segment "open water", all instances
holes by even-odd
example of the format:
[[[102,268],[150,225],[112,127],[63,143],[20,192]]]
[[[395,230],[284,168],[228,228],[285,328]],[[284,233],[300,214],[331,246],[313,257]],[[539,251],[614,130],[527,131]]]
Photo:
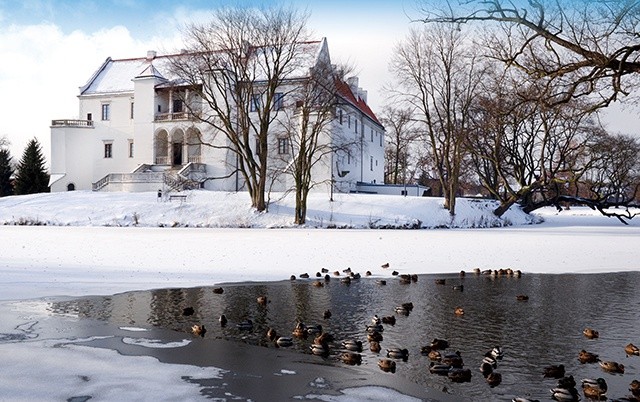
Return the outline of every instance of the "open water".
[[[473,400],[510,400],[516,396],[550,401],[550,389],[556,386],[557,380],[543,377],[544,367],[563,363],[567,375],[573,375],[578,383],[584,378],[605,378],[609,388],[607,395],[610,400],[631,395],[628,389],[632,380],[640,378],[640,356],[626,356],[624,346],[630,343],[640,346],[640,272],[625,273],[540,275],[524,273],[523,277],[475,275],[419,275],[417,281],[404,284],[397,278],[387,279],[387,285],[380,285],[373,277],[354,280],[348,285],[332,274],[329,282],[319,278],[323,286],[314,286],[315,278],[271,283],[223,284],[223,294],[215,293],[213,287],[170,289],[126,293],[105,297],[81,298],[51,303],[53,314],[72,314],[125,326],[154,327],[188,333],[193,324],[203,324],[207,330],[204,339],[223,339],[271,348],[278,347],[266,337],[268,327],[275,329],[279,335],[290,336],[298,321],[310,326],[319,325],[336,339],[330,345],[328,356],[312,356],[324,363],[346,366],[339,358],[342,352],[341,341],[354,338],[363,342],[361,369],[379,372],[378,361],[386,357],[386,350],[393,347],[405,348],[410,352],[406,361],[396,359],[396,372],[384,375],[401,376],[420,385]],[[421,349],[435,338],[448,340],[450,346],[443,353],[460,351],[465,367],[472,370],[471,382],[453,383],[448,377],[429,373],[429,357],[421,354]],[[496,371],[502,374],[502,383],[490,388],[479,369],[485,353],[499,345],[504,352],[504,358],[498,361]],[[381,353],[369,351],[366,329],[374,315],[396,317],[396,325],[384,325]],[[598,363],[582,364],[577,360],[580,349],[598,354],[601,360],[615,361],[624,364],[625,374],[613,374],[603,371]],[[295,338],[291,348],[308,355],[314,336]],[[410,302],[415,306],[408,316],[395,313],[395,307]],[[589,326],[601,334],[597,339],[587,339],[582,333]],[[254,323],[252,329],[240,329],[237,324],[249,319]],[[223,328],[217,319],[224,313],[229,322]],[[258,296],[267,296],[267,305],[257,303]],[[464,308],[464,315],[453,314],[456,307]],[[517,295],[528,295],[528,301],[516,300]],[[193,308],[193,315],[184,315],[184,308]],[[326,310],[331,312],[331,318],[323,318]],[[445,279],[445,284],[436,284],[436,279]],[[463,284],[463,291],[453,288]]]

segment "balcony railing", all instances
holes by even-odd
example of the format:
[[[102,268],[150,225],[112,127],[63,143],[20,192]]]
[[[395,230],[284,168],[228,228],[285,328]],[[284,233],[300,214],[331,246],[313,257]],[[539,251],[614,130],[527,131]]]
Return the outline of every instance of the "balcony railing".
[[[72,127],[91,128],[95,127],[92,120],[83,120],[65,119],[60,120],[52,120],[51,127]]]
[[[192,120],[194,116],[190,113],[186,112],[175,112],[173,113],[160,113],[156,114],[155,119],[157,121],[166,121],[187,120]]]

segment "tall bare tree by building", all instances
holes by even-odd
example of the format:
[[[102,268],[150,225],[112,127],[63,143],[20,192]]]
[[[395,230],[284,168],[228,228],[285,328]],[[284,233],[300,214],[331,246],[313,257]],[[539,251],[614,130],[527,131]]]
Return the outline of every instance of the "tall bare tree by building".
[[[412,147],[421,137],[422,132],[418,128],[418,123],[415,119],[413,109],[393,106],[387,106],[382,110],[381,122],[386,128],[386,138],[385,161],[386,165],[385,174],[385,183],[396,184],[405,184],[408,178],[409,166],[414,157]]]
[[[426,25],[422,30],[414,30],[395,48],[391,67],[399,82],[399,89],[394,95],[416,110],[416,119],[420,121],[425,132],[433,164],[445,196],[445,207],[451,215],[455,215],[455,204],[465,152],[463,141],[469,129],[469,111],[481,78],[482,67],[471,43],[465,40],[465,35],[454,24]]]
[[[210,125],[212,138],[199,138],[200,142],[206,146],[226,149],[230,154],[229,163],[233,165],[233,173],[241,175],[254,207],[260,212],[266,209],[265,196],[267,181],[269,142],[269,131],[278,114],[278,104],[286,93],[281,92],[283,84],[297,72],[305,60],[305,43],[308,39],[306,27],[308,16],[293,9],[285,8],[264,9],[246,8],[218,9],[208,23],[192,24],[185,31],[186,52],[172,58],[172,69],[197,96],[202,99],[205,107],[195,107],[189,110],[198,120]],[[227,140],[223,143],[214,141],[216,135],[223,135]],[[189,102],[184,102],[187,109],[191,107]]]

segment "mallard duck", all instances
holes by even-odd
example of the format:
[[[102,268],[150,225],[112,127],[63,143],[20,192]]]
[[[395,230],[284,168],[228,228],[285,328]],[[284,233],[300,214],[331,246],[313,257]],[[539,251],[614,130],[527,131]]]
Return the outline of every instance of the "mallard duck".
[[[521,295],[517,295],[516,298],[517,301],[527,301],[529,300],[529,296],[528,295],[520,294]]]
[[[266,296],[258,296],[257,299],[257,303],[262,306],[266,306],[268,304],[268,300]]]
[[[371,320],[371,325],[376,326],[380,325],[382,321],[381,320],[378,316],[379,315],[374,315]]]
[[[376,284],[381,285],[379,286],[383,286],[387,284],[386,280],[379,279],[381,280],[376,280]]]
[[[321,273],[324,273],[325,274],[329,272],[329,271],[328,269],[323,267],[322,269],[321,267]]]
[[[346,364],[351,365],[360,365],[362,361],[362,357],[361,354],[352,352],[344,352],[340,355],[340,359]]]
[[[299,275],[300,278],[307,279],[310,277],[308,273],[303,273]]]
[[[328,344],[329,342],[333,342],[335,339],[333,335],[327,332],[323,332],[323,333],[314,338],[314,343],[317,344]]]
[[[295,275],[291,275],[290,278],[291,281],[295,281],[297,279]]]
[[[585,397],[592,399],[599,399],[607,393],[608,387],[606,381],[602,378],[595,379],[582,379],[582,386]]]
[[[316,272],[315,276],[318,278],[322,277],[322,273],[318,271],[319,272]]]
[[[324,283],[319,281],[314,281],[313,284],[314,287],[324,287]]]
[[[325,357],[329,355],[329,348],[327,344],[317,344],[315,343],[311,345],[310,346],[311,353],[317,356],[321,356]]]
[[[521,397],[517,397],[512,399],[512,402],[540,402],[540,401],[536,399],[532,399]]]
[[[493,372],[494,366],[491,364],[486,362],[482,362],[480,366],[480,371],[483,375],[486,378],[489,374]]]
[[[472,374],[471,375],[471,370],[467,369],[459,368],[452,368],[448,371],[447,375],[452,382],[470,382]]]
[[[589,339],[594,339],[599,337],[599,332],[591,328],[585,328],[583,331],[584,336],[588,338]]]
[[[640,381],[636,380],[633,380],[630,384],[630,386],[629,391],[636,397],[640,397]]]
[[[287,337],[281,336],[277,338],[276,343],[278,346],[283,347],[288,347],[293,345],[293,340],[291,337]]]
[[[351,277],[347,276],[348,277],[344,277],[340,279],[340,282],[344,284],[349,285],[351,282]]]
[[[374,325],[368,325],[365,329],[367,333],[376,332],[384,332],[384,328],[381,324],[378,324]]]
[[[358,340],[354,340],[350,339],[342,342],[342,345],[346,350],[351,351],[358,352],[362,352],[362,342]]]
[[[616,362],[614,361],[601,361],[599,363],[602,369],[608,372],[614,373],[618,373],[623,374],[624,372],[624,365]]]
[[[583,364],[590,363],[594,363],[598,361],[599,361],[599,356],[596,354],[587,351],[583,349],[579,353],[578,357],[579,361]]]
[[[337,270],[333,272],[333,275],[338,277],[339,276],[341,275],[339,271],[338,272]]]
[[[435,284],[440,285],[445,285],[446,283],[446,279],[436,279],[434,280]]]
[[[639,355],[640,357],[640,350],[638,347],[631,343],[629,343],[629,344],[625,346],[625,351],[627,355]]]
[[[253,327],[253,323],[251,319],[247,319],[237,324],[236,325],[239,330],[251,330]]]
[[[394,270],[395,271],[392,271],[391,275],[394,276],[400,275],[399,274],[399,272]]]
[[[183,309],[183,316],[189,316],[193,315],[195,311],[193,307],[187,307]]]
[[[402,303],[402,307],[403,307],[408,310],[411,311],[413,310],[413,303],[409,302],[407,303]]]
[[[370,344],[370,350],[374,353],[378,353],[381,351],[381,347],[379,342],[377,341],[371,341]]]
[[[389,348],[391,349],[387,349],[387,357],[398,359],[407,360],[409,355],[409,353],[408,349],[394,348]]]
[[[570,375],[559,379],[558,380],[556,388],[573,388],[576,386],[576,382],[573,376],[571,375]]]
[[[463,270],[462,269],[459,273],[459,277],[462,278],[464,278],[466,276],[466,272]]]
[[[459,351],[454,352],[456,353],[448,353],[442,356],[441,358],[441,362],[450,366],[454,368],[459,368],[463,367],[463,360]]]
[[[458,306],[458,307],[455,308],[454,313],[455,315],[460,316],[461,316],[465,314],[463,307]]]
[[[494,387],[498,386],[501,382],[502,381],[502,377],[500,373],[494,371],[494,372],[489,373],[486,378],[486,382],[488,383],[490,387]]]
[[[574,388],[551,388],[552,398],[558,401],[565,402],[579,401],[580,397],[577,390]]]
[[[411,281],[415,283],[416,282],[418,281],[418,275],[416,274],[411,274],[410,277],[411,277]]]
[[[519,278],[523,275],[522,274],[521,269],[520,271],[519,269],[514,271],[514,277]]]
[[[443,375],[447,375],[449,371],[451,368],[449,365],[441,363],[435,362],[431,362],[429,366],[429,371],[434,374]]]
[[[331,280],[331,278],[329,274],[325,274],[324,278],[325,282],[330,282]]]
[[[402,306],[396,306],[394,310],[396,314],[407,316],[410,314],[410,311],[404,307]]]
[[[221,327],[225,327],[228,321],[225,315],[223,313],[218,319],[221,326]]]
[[[565,369],[564,365],[560,364],[561,365],[551,365],[544,368],[544,377],[559,378],[564,377],[565,373]]]
[[[456,285],[453,285],[452,288],[453,290],[458,291],[463,291],[464,289],[464,285],[460,284]]]
[[[382,263],[381,268],[386,269],[390,267],[390,265],[388,262],[383,264]]]
[[[354,272],[350,273],[351,278],[357,280],[357,279],[361,279],[361,274],[359,273],[352,273]]]
[[[306,331],[308,335],[317,335],[322,333],[323,329],[322,325],[320,324],[314,324],[316,325],[311,325],[306,327]]]
[[[345,269],[344,268],[342,272],[346,274],[350,274],[352,271],[350,267],[349,267]]]
[[[298,322],[292,332],[292,335],[298,338],[305,338],[308,336],[307,329],[305,324],[301,322]]]
[[[275,329],[271,328],[269,328],[266,333],[267,337],[270,341],[274,341],[277,337],[277,333]]]
[[[480,268],[475,268],[474,267],[473,272],[476,275],[480,275],[481,273],[481,272]]]
[[[204,337],[207,331],[204,325],[194,324],[191,328],[193,334],[197,336]]]
[[[396,320],[395,316],[385,316],[381,319],[383,324],[394,325],[395,325],[396,321]]]
[[[371,271],[368,270],[365,272],[365,276],[370,276],[372,275]]]
[[[497,368],[497,360],[493,356],[491,353],[491,351],[487,352],[486,352],[484,357],[482,361],[482,363],[486,363],[492,366],[494,369]]]
[[[449,346],[449,342],[445,340],[436,338],[434,338],[431,343],[430,345],[432,349],[441,350],[447,349]]]
[[[212,290],[214,294],[220,294],[224,293],[224,289],[221,287],[216,287],[218,288],[213,288],[213,290]]]
[[[396,369],[396,362],[392,360],[388,359],[383,359],[378,361],[378,366],[382,371],[387,372],[395,373]]]
[[[373,342],[373,341],[377,342],[381,342],[383,341],[383,337],[381,333],[376,331],[372,331],[367,334],[367,339],[369,342]]]
[[[429,346],[423,346],[421,349],[421,354],[428,356],[429,359],[433,361],[440,361],[442,357],[441,353],[437,350],[428,345]]]
[[[323,318],[326,319],[327,319],[331,318],[332,314],[330,310],[326,310],[323,314]]]
[[[500,346],[496,346],[490,351],[491,357],[492,355],[495,359],[500,360],[504,357],[504,353]]]

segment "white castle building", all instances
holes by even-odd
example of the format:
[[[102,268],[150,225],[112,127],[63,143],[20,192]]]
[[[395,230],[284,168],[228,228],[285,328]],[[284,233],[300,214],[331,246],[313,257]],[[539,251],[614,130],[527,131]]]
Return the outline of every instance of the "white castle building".
[[[210,125],[195,119],[189,112],[208,105],[196,96],[190,96],[188,87],[180,87],[180,78],[170,71],[170,58],[175,56],[159,56],[151,50],[146,57],[116,60],[108,58],[79,91],[79,118],[51,121],[51,191],[89,190],[100,191],[155,191],[163,188],[167,191],[194,188],[223,191],[243,191],[243,179],[234,168],[235,158],[223,144],[219,147],[204,146],[199,139],[215,136]],[[333,152],[323,157],[322,165],[313,170],[313,181],[324,184],[319,188],[345,192],[358,190],[359,183],[383,183],[384,151],[384,129],[367,104],[367,93],[358,87],[358,79],[354,76],[338,86],[340,98],[324,139],[330,142],[337,136],[354,138],[359,145],[349,152]],[[306,58],[308,65],[296,72],[306,71],[329,58],[328,43],[324,40],[308,43],[305,50],[311,57]],[[288,148],[277,137],[270,144],[269,152],[284,160],[288,157]],[[291,179],[276,180],[272,190],[281,191],[291,188]],[[295,108],[295,101],[286,96],[277,97],[281,108]],[[227,141],[224,136],[217,136],[215,141]],[[302,77],[290,76],[287,80],[296,80]],[[185,106],[184,101],[190,102],[189,108]]]

